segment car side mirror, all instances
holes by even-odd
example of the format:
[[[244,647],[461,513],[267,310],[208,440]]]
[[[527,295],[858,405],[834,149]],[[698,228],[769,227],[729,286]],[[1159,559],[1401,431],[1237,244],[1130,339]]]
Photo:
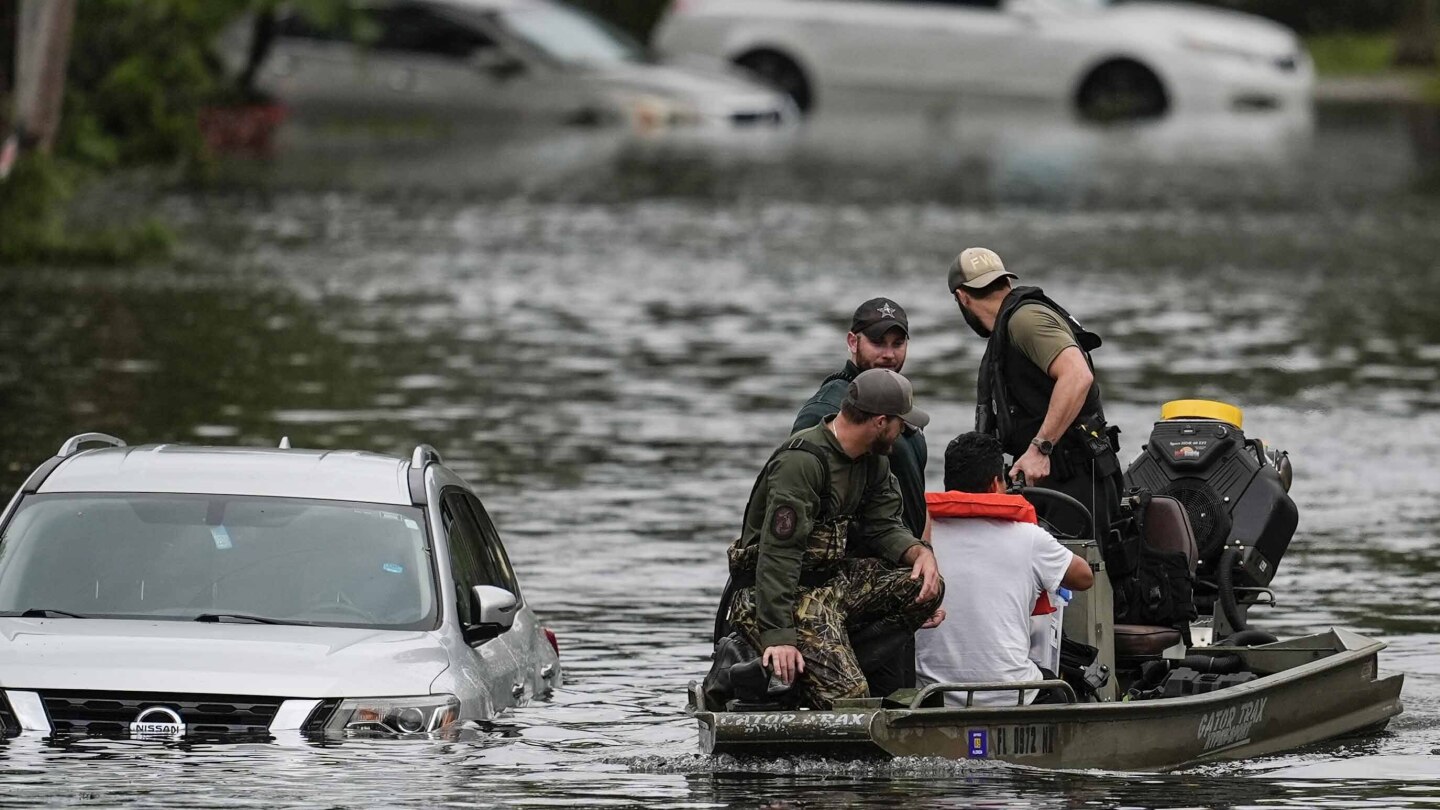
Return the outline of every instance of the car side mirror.
[[[473,587],[473,593],[479,609],[480,624],[497,624],[508,630],[513,625],[518,601],[515,595],[506,589],[488,585],[481,585]]]
[[[488,585],[479,585],[472,588],[472,597],[478,621],[464,627],[464,635],[466,642],[473,645],[495,638],[512,627],[517,609],[518,601],[515,595],[506,589]]]
[[[468,58],[470,65],[478,72],[486,74],[497,80],[503,81],[523,74],[527,69],[525,63],[513,55],[496,46],[476,48]]]

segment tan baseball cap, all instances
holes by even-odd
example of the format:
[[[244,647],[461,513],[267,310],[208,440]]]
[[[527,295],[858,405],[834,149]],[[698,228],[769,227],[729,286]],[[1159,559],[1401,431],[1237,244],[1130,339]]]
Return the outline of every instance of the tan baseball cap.
[[[846,400],[855,407],[867,413],[898,417],[913,427],[923,429],[930,421],[929,415],[914,406],[914,396],[911,384],[906,378],[892,370],[873,368],[860,373],[849,385]]]
[[[1000,257],[992,250],[981,247],[973,247],[963,250],[952,263],[948,276],[949,289],[952,292],[961,287],[971,290],[980,290],[1003,277],[1019,279],[1017,275],[1006,270]]]

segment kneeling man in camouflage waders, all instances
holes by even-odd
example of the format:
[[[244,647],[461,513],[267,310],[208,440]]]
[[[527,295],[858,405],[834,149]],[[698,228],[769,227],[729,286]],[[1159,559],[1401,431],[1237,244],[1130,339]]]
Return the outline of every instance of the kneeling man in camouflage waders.
[[[886,368],[863,371],[851,382],[840,412],[794,435],[770,458],[748,501],[742,535],[729,550],[731,577],[738,588],[730,608],[730,622],[762,655],[762,664],[789,684],[799,677],[800,698],[806,706],[827,710],[837,699],[867,697],[866,679],[850,645],[847,627],[892,622],[895,632],[912,633],[935,615],[943,592],[933,552],[902,523],[902,499],[886,458],[906,423],[923,429],[930,417],[914,407],[911,384],[904,377]],[[869,546],[884,558],[846,558],[847,525],[859,519]]]

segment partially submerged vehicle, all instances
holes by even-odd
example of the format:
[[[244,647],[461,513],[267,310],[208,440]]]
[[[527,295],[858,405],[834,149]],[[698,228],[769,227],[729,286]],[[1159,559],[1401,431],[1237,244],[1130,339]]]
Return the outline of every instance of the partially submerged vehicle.
[[[281,101],[296,117],[338,132],[362,127],[406,131],[443,131],[517,127],[525,124],[590,126],[627,125],[643,135],[668,130],[738,131],[787,129],[796,123],[799,114],[788,97],[725,65],[671,65],[656,60],[640,43],[582,10],[554,0],[348,0],[334,4],[329,20],[306,14],[299,3],[256,21],[245,20],[224,32],[219,49],[236,76],[249,76],[258,90]]]
[[[1134,576],[1111,578],[1124,564],[1115,549],[1126,541],[1114,533],[1100,544],[1083,529],[1091,523],[1083,506],[1062,494],[1035,488],[1022,489],[1052,533],[1093,566],[1097,585],[1072,601],[1062,615],[1066,638],[1091,656],[1062,671],[1063,679],[1020,683],[938,683],[840,703],[826,712],[799,708],[762,680],[747,692],[740,685],[754,678],[754,660],[723,667],[737,697],[717,701],[716,676],[690,686],[690,706],[698,722],[702,751],[742,756],[931,757],[995,760],[1046,768],[1163,771],[1215,760],[1262,755],[1342,736],[1376,732],[1401,712],[1402,675],[1379,674],[1381,643],[1342,628],[1282,641],[1248,626],[1249,609],[1276,603],[1268,586],[1297,526],[1297,511],[1288,494],[1291,472],[1288,456],[1244,435],[1240,409],[1214,402],[1184,400],[1166,404],[1144,451],[1126,472],[1138,548],[1146,558],[1182,560],[1182,583],[1136,585]],[[1161,625],[1116,622],[1117,600],[1123,620],[1147,614],[1140,600],[1193,604],[1200,619]],[[1060,703],[1024,705],[1025,690],[1054,689],[1064,696]],[[1014,693],[1015,705],[975,705],[975,695],[996,692]]]
[[[563,681],[557,641],[525,599],[498,532],[474,491],[428,445],[417,446],[409,459],[362,452],[271,448],[162,445],[131,447],[113,436],[91,433],[74,436],[31,474],[0,517],[0,739],[25,733],[60,738],[263,740],[298,734],[313,738],[441,736],[481,727],[506,709],[546,696]]]

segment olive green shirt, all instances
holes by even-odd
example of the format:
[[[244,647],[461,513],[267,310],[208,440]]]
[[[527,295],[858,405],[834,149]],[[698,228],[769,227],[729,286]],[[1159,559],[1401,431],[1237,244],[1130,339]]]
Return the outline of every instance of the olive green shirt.
[[[798,449],[780,453],[770,464],[746,509],[746,521],[741,534],[745,546],[760,544],[756,569],[755,600],[761,647],[796,644],[795,613],[803,557],[817,516],[823,501],[821,490],[825,475],[815,455]],[[830,465],[830,503],[835,505],[832,515],[849,515],[860,521],[866,539],[879,555],[898,564],[909,547],[921,542],[902,523],[902,498],[886,457],[867,463],[867,456],[851,460],[827,426],[836,416],[830,416],[819,424],[793,434],[821,448]],[[793,517],[785,514],[779,524],[783,537],[777,535],[776,512],[786,507],[793,509]],[[869,466],[879,463],[872,485],[864,479]]]
[[[1071,346],[1078,346],[1072,330],[1061,316],[1045,305],[1032,303],[1021,305],[1010,318],[1008,331],[1011,343],[1043,372],[1049,373],[1050,366],[1063,350]]]

